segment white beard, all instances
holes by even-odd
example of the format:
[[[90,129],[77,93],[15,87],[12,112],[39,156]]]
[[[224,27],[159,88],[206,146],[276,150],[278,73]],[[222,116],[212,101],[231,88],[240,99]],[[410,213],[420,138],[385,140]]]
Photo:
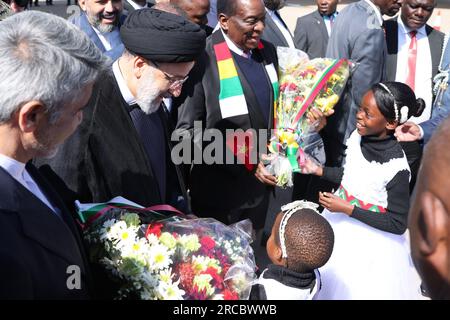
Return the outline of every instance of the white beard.
[[[162,102],[161,97],[161,92],[157,86],[157,82],[151,70],[147,70],[143,75],[137,87],[137,97],[136,99],[137,103],[146,114],[152,114],[158,110]]]

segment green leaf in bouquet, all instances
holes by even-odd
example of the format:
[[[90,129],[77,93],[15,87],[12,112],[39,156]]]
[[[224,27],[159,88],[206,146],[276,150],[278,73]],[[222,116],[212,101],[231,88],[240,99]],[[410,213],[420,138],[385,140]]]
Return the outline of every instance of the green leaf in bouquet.
[[[139,226],[141,223],[141,221],[138,214],[134,213],[128,213],[124,215],[122,219],[123,220],[125,221],[128,227],[135,226]]]

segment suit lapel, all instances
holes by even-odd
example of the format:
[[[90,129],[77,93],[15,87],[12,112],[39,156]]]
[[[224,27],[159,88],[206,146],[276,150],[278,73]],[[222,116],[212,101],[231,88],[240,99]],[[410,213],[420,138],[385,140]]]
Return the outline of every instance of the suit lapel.
[[[101,51],[103,54],[106,50],[97,34],[94,30],[93,28],[88,21],[86,16],[83,12],[80,17],[80,27],[88,36]]]
[[[288,44],[285,38],[282,33],[279,29],[275,22],[269,14],[267,14],[266,17],[266,23],[269,27],[268,29],[272,30],[274,34],[280,41],[283,45],[287,47],[288,45]]]
[[[322,16],[320,15],[319,11],[315,11],[314,14],[314,18],[319,27],[320,31],[322,34],[324,38],[328,40],[329,36],[325,23]]]
[[[7,173],[4,169],[0,168],[0,175],[2,182],[3,192],[8,193],[11,200],[6,209],[16,212],[20,219],[22,225],[22,229],[25,235],[50,251],[64,259],[70,264],[77,265],[84,271],[85,267],[83,262],[81,253],[78,247],[76,238],[68,225],[40,200]]]

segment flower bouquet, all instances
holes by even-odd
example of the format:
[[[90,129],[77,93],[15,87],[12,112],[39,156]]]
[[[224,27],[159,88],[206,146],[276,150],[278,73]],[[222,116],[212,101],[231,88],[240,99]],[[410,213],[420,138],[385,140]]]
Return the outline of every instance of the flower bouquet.
[[[204,300],[208,299],[225,300],[248,299],[256,267],[252,250],[250,246],[251,236],[246,230],[251,229],[251,224],[248,220],[233,226],[227,226],[214,219],[187,218],[177,214],[168,216],[149,210],[127,206],[127,208],[108,208],[100,214],[96,213],[96,217],[85,229],[85,238],[90,246],[91,260],[105,268],[113,279],[121,285],[117,293],[117,299],[174,300]]]
[[[277,47],[280,69],[280,93],[278,103],[274,113],[274,133],[269,143],[270,161],[269,171],[278,177],[278,185],[282,187],[292,186],[292,172],[301,172],[305,152],[313,155],[321,140],[316,130],[317,123],[311,123],[306,116],[308,112],[313,109],[319,110],[323,113],[329,112],[337,103],[346,85],[350,72],[350,63],[344,59],[337,60],[333,59],[320,58],[309,60],[303,52],[296,49]]]

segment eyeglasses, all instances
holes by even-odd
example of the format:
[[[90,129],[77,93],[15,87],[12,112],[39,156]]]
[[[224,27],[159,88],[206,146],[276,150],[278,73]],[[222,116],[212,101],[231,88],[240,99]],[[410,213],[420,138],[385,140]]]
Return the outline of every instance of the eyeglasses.
[[[189,76],[182,78],[181,77],[172,75],[162,70],[159,64],[154,61],[148,60],[151,64],[152,64],[160,71],[164,74],[166,79],[169,83],[170,84],[170,88],[168,89],[172,89],[177,88],[181,86],[186,82],[189,77]]]

